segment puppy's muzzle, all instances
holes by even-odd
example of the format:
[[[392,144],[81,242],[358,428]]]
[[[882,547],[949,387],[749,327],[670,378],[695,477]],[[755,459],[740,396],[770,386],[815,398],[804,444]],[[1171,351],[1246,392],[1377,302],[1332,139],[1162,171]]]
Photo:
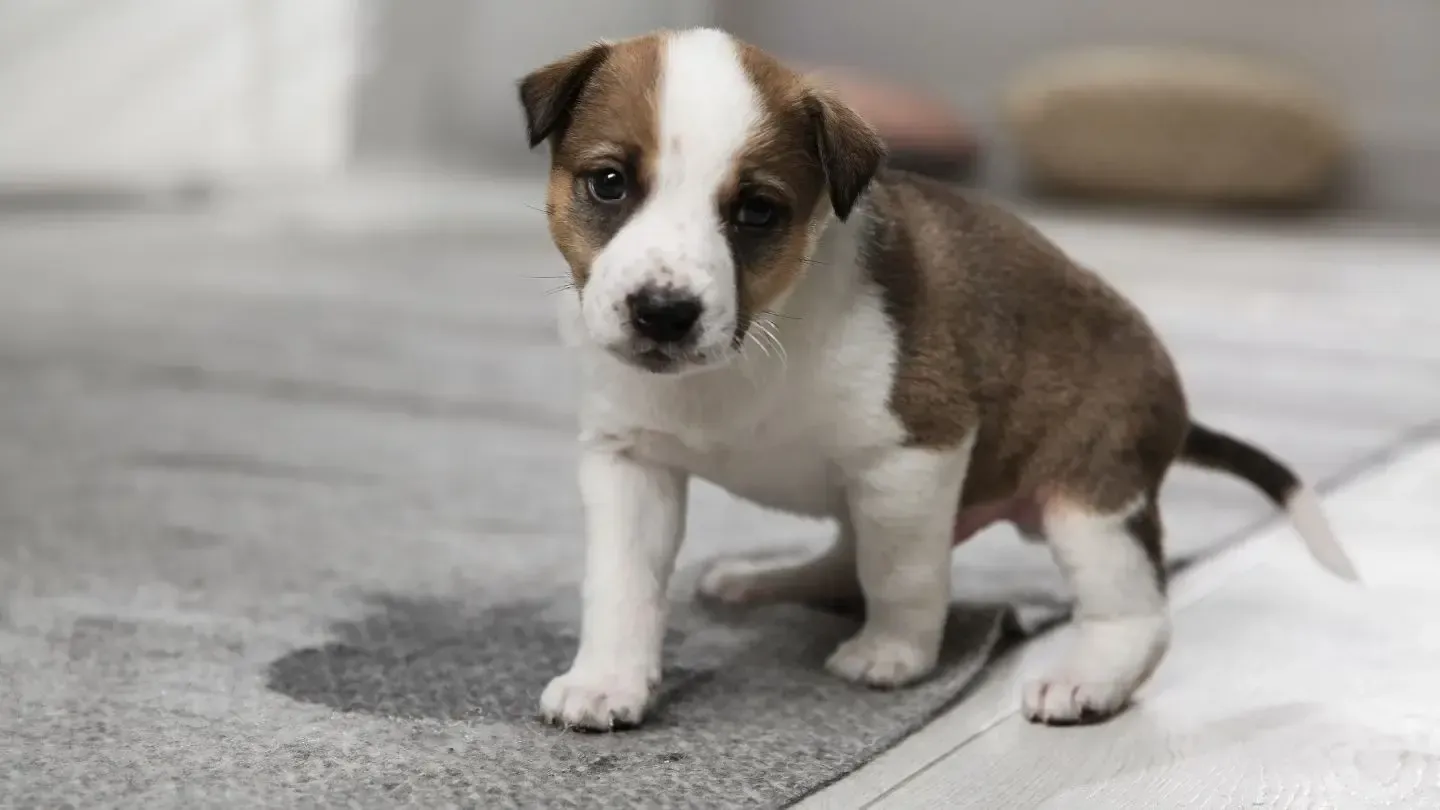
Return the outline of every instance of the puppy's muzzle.
[[[652,343],[656,349],[670,350],[687,348],[696,341],[703,309],[700,299],[692,295],[646,287],[630,294],[626,299],[630,328],[634,335]]]

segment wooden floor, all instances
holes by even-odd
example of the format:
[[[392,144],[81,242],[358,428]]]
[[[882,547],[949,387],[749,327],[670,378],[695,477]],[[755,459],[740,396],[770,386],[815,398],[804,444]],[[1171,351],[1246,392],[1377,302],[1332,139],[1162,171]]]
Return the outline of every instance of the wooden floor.
[[[1301,560],[1286,527],[1277,527],[1178,580],[1175,590],[1176,646],[1137,707],[1111,723],[1088,728],[1052,729],[1033,726],[1003,708],[1016,678],[1040,665],[1064,641],[1063,632],[1027,648],[959,708],[881,759],[801,807],[948,808],[1032,808],[1440,807],[1440,639],[1434,619],[1440,603],[1433,572],[1440,571],[1440,513],[1433,496],[1440,491],[1440,443],[1432,443],[1342,489],[1328,500],[1338,527],[1353,544],[1367,583],[1362,590],[1329,580]]]
[[[1127,224],[1041,216],[1037,223],[1079,258],[1098,267],[1141,304],[1169,340],[1192,390],[1197,416],[1244,434],[1261,435],[1312,478],[1337,484],[1327,505],[1368,581],[1362,590],[1332,581],[1309,560],[1284,524],[1180,574],[1174,585],[1175,637],[1173,650],[1132,711],[1107,724],[1072,730],[1027,725],[1016,713],[1018,687],[1066,642],[1064,629],[1040,638],[1003,661],[975,691],[926,728],[862,769],[802,803],[800,808],[1035,808],[1440,807],[1440,586],[1440,444],[1425,444],[1440,416],[1440,242],[1375,229],[1233,228]],[[1257,514],[1248,492],[1183,477],[1171,491],[1186,515],[1213,514],[1213,519],[1170,528],[1181,554],[1200,552]],[[1404,446],[1392,461],[1375,458],[1366,446]],[[1356,460],[1368,458],[1371,469],[1355,478]]]

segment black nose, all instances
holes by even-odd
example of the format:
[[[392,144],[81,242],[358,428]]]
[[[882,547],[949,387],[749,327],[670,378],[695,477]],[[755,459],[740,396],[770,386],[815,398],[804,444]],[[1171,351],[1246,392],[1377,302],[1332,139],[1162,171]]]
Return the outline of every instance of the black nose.
[[[702,312],[702,306],[696,297],[646,289],[629,295],[626,302],[629,309],[632,327],[638,335],[662,344],[678,343],[690,336]]]

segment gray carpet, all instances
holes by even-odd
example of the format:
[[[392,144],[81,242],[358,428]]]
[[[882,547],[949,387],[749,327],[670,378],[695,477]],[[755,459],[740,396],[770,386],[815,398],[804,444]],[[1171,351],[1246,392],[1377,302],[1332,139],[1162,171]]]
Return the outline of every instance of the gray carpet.
[[[324,241],[173,234],[158,226],[18,230],[1,236],[0,421],[0,804],[26,807],[593,806],[599,796],[625,805],[770,806],[801,795],[851,769],[932,715],[978,673],[999,636],[999,609],[957,610],[941,674],[912,691],[888,695],[848,687],[823,673],[823,657],[857,625],[843,613],[797,607],[717,616],[682,604],[668,643],[666,688],[652,723],[633,733],[592,737],[545,728],[532,717],[540,690],[574,653],[580,544],[571,459],[567,367],[550,334],[544,281],[497,273],[484,259],[511,256],[542,268],[548,256],[529,241],[511,251],[466,242]],[[820,529],[736,509],[713,490],[698,495],[697,535],[675,593],[686,600],[697,561],[728,545],[738,549],[817,540]]]
[[[667,648],[667,685],[654,721],[639,731],[599,737],[542,728],[531,716],[540,690],[573,653],[581,544],[571,461],[571,383],[566,358],[555,344],[546,294],[559,267],[538,236],[325,237],[196,229],[182,216],[131,222],[0,227],[0,685],[0,804],[25,807],[771,806],[781,805],[847,773],[961,696],[1012,624],[1033,627],[1062,615],[1065,595],[1042,552],[995,532],[957,554],[958,605],[941,673],[919,687],[887,694],[851,688],[824,675],[820,662],[856,624],[842,613],[795,607],[718,616],[682,603]],[[823,542],[824,528],[758,512],[699,486],[677,596],[702,560],[715,554]],[[1249,492],[1182,476],[1171,498],[1177,525],[1174,547],[1189,554],[1265,512]],[[1287,431],[1294,415],[1261,409],[1257,432],[1320,476],[1384,441],[1405,418],[1323,439]],[[1231,370],[1200,374],[1200,390],[1224,390]]]

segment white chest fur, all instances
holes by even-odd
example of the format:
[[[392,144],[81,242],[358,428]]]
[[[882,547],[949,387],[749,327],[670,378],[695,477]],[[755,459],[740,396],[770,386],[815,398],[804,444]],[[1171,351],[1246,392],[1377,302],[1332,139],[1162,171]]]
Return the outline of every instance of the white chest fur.
[[[821,251],[826,263],[813,265],[776,317],[755,328],[742,356],[722,369],[677,377],[653,375],[629,367],[595,350],[582,350],[585,376],[581,404],[582,438],[618,442],[638,457],[682,469],[761,506],[812,516],[834,515],[842,507],[842,472],[848,463],[903,439],[903,428],[887,407],[895,361],[895,333],[885,313],[880,291],[855,265],[843,226]]]

